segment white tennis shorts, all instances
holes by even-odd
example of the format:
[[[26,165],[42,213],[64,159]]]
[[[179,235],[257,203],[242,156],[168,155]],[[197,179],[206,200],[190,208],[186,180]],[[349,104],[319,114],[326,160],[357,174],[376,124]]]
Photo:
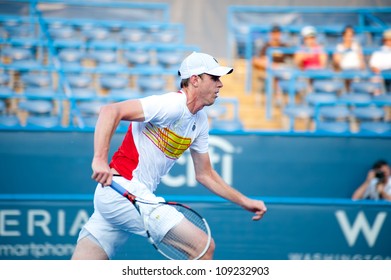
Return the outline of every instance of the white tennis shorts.
[[[80,232],[78,240],[91,235],[93,240],[99,244],[111,260],[116,252],[127,240],[132,234],[136,234],[146,237],[143,221],[140,215],[131,202],[119,194],[110,187],[103,187],[99,184],[97,185],[94,197],[94,212]],[[130,192],[138,197],[148,201],[164,201],[164,199],[156,196],[143,184],[135,180],[130,181],[122,177],[114,176],[113,179]],[[158,236],[156,242],[161,241],[168,231],[182,220],[183,215],[177,211],[175,215],[170,215],[170,220],[158,219],[149,229],[151,235]],[[150,212],[156,206],[152,205],[139,204],[142,213]],[[167,211],[163,205],[161,211]],[[166,206],[172,209],[168,210],[173,211],[172,207]],[[162,217],[166,216],[163,213]]]

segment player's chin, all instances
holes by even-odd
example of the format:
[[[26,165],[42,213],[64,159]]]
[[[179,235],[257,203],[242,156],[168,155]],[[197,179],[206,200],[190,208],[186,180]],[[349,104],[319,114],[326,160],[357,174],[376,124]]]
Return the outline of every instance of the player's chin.
[[[218,97],[217,93],[216,95],[213,96],[213,98],[211,98],[210,103],[210,105],[213,105]]]

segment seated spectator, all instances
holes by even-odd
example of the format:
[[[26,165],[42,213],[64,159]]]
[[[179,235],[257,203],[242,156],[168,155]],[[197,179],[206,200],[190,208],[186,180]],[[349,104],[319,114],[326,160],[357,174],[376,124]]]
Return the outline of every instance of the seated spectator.
[[[383,44],[380,50],[376,51],[372,54],[370,58],[369,65],[372,71],[376,74],[380,74],[385,71],[391,71],[391,29],[389,29],[383,32]],[[385,83],[386,89],[387,91],[391,91],[391,80],[389,79],[385,79]]]
[[[261,70],[260,77],[263,80],[265,77],[265,72],[268,68],[275,69],[279,69],[287,67],[287,60],[292,55],[277,50],[273,51],[272,56],[272,60],[268,62],[267,50],[270,48],[279,48],[290,47],[282,41],[282,36],[281,27],[277,26],[273,26],[269,33],[269,39],[267,43],[263,46],[260,52],[258,57],[253,57],[253,65],[255,69]],[[277,79],[273,79],[273,87],[276,92],[276,104],[279,106],[283,101],[283,97],[282,93],[278,88],[278,84]]]
[[[369,199],[378,200],[382,199],[391,201],[391,172],[390,167],[387,162],[383,160],[379,160],[374,164],[372,168],[368,173],[366,179],[357,190],[353,193],[352,199]]]
[[[365,63],[362,48],[360,44],[354,40],[355,32],[352,26],[346,26],[343,31],[342,36],[342,42],[337,45],[335,51],[333,55],[333,63],[337,70],[364,70],[366,66]]]
[[[297,52],[294,55],[294,61],[297,67],[302,70],[315,70],[322,69],[326,68],[328,60],[328,56],[323,47],[317,41],[317,34],[316,29],[312,26],[307,26],[302,29],[301,34],[303,38],[303,46],[299,48]]]
[[[269,48],[288,47],[288,45],[282,42],[282,34],[280,26],[273,26],[269,33],[269,40],[262,48],[260,52],[258,57],[254,57],[253,62],[253,66],[258,69],[262,70],[266,70],[267,67],[276,68],[282,67],[286,65],[286,61],[289,55],[289,54],[281,52],[275,51],[272,55],[272,61],[268,62],[267,59],[267,51]]]

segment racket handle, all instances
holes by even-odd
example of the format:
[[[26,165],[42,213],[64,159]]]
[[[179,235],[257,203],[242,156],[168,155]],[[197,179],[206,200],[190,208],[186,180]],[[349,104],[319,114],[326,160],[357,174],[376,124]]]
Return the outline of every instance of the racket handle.
[[[117,183],[113,180],[112,179],[112,184],[109,186],[112,188],[116,191],[123,196],[126,196],[128,192],[128,191],[119,184]]]

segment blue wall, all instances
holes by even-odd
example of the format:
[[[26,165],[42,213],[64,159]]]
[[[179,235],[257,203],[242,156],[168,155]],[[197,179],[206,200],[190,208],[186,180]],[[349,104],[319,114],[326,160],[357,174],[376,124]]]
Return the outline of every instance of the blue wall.
[[[382,158],[391,160],[391,143],[389,138],[320,137],[313,137],[286,135],[247,134],[243,135],[212,135],[210,141],[210,154],[216,170],[235,187],[248,195],[263,196],[348,198],[365,178],[368,170],[377,159]],[[7,183],[0,185],[0,193],[10,194],[17,193],[84,194],[92,194],[95,184],[91,179],[91,162],[93,151],[93,134],[85,132],[11,132],[1,131],[0,136],[0,173],[2,178],[7,178]],[[165,195],[209,195],[210,193],[195,183],[191,160],[189,160],[189,153],[185,153],[159,187],[158,192]],[[120,145],[124,134],[116,134],[113,139],[111,153]]]
[[[264,199],[268,207],[268,213],[261,222],[251,222],[251,214],[234,205],[216,197],[194,182],[193,171],[189,154],[185,154],[167,177],[163,180],[158,192],[169,200],[177,200],[191,205],[205,216],[209,223],[217,245],[215,257],[221,259],[391,259],[391,202],[351,201],[349,196],[365,177],[368,169],[377,158],[391,159],[390,139],[384,138],[313,137],[306,135],[272,135],[266,134],[220,135],[215,134],[210,137],[210,155],[215,168],[225,179],[246,194]],[[93,147],[93,134],[84,132],[11,132],[1,131],[0,136],[0,170],[3,181],[0,187],[0,259],[69,259],[74,248],[79,230],[93,211],[92,200],[95,184],[90,178]],[[147,242],[139,237],[133,237],[115,258],[122,259],[157,259],[161,258]],[[111,154],[122,141],[123,134],[115,134]]]

